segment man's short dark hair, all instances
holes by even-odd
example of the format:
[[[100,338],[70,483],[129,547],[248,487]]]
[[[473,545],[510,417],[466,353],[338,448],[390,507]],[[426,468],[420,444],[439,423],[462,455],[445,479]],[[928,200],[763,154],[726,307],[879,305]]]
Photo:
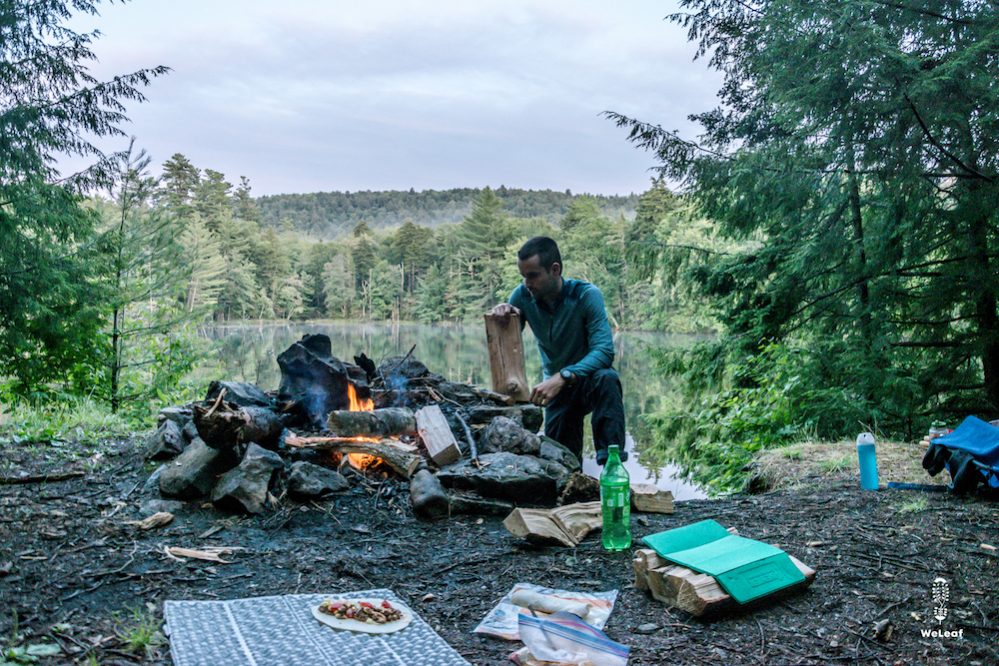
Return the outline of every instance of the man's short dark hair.
[[[536,236],[525,242],[518,252],[518,260],[525,261],[537,254],[540,266],[549,272],[553,264],[557,262],[564,267],[558,246],[555,241],[551,238],[543,236]]]

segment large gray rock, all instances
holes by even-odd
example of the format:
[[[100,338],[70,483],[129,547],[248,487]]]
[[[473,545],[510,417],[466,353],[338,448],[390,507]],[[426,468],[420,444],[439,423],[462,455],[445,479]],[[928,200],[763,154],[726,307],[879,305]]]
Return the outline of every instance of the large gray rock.
[[[322,428],[330,411],[349,408],[349,400],[347,392],[348,374],[344,364],[332,355],[330,337],[320,334],[308,334],[280,354],[277,359],[281,372],[278,400],[294,402],[299,415],[311,426]]]
[[[546,436],[540,436],[541,443],[538,455],[542,459],[554,461],[560,464],[571,472],[577,472],[581,470],[581,463],[578,457],[566,447],[557,441]]]
[[[349,489],[349,483],[345,477],[336,471],[307,462],[300,461],[292,464],[288,480],[288,490],[291,495],[303,498],[317,498]]]
[[[221,471],[220,452],[207,446],[203,440],[196,437],[175,460],[164,465],[159,475],[159,483],[160,491],[163,496],[184,499],[193,499],[207,495],[215,484],[216,475]]]
[[[148,460],[167,460],[173,458],[182,453],[188,444],[183,435],[182,428],[175,420],[163,420],[159,426],[146,440],[144,446],[144,457]]]
[[[529,504],[553,506],[559,493],[560,487],[568,476],[568,470],[560,464],[540,459],[534,456],[513,454],[508,452],[486,453],[479,456],[480,468],[467,459],[445,467],[438,472],[437,477],[444,487],[462,490],[471,490],[482,496],[513,501],[518,504]]]
[[[468,422],[473,425],[482,425],[490,423],[493,419],[499,416],[506,416],[516,421],[526,429],[532,432],[538,432],[543,424],[544,417],[542,408],[532,404],[510,406],[488,405],[478,405],[467,408]]]
[[[421,518],[432,520],[449,516],[449,498],[436,476],[428,470],[424,469],[416,472],[411,479],[409,485],[411,504],[415,515]]]
[[[212,491],[212,501],[217,507],[234,512],[260,513],[264,508],[267,498],[269,485],[275,471],[283,467],[283,460],[275,453],[265,449],[254,443],[250,443],[243,459],[238,466],[227,472],[219,479]]]
[[[170,406],[160,410],[158,416],[158,422],[161,423],[164,421],[173,421],[183,429],[186,423],[190,422],[192,418],[192,409],[188,406]]]
[[[479,437],[478,448],[480,454],[485,453],[506,452],[529,455],[537,455],[541,447],[541,441],[538,435],[527,430],[511,418],[503,416],[498,416],[483,430]]]
[[[241,406],[268,407],[273,406],[273,400],[261,389],[254,384],[243,382],[221,381],[216,380],[210,384],[205,401],[214,402],[223,388],[226,390],[224,401]]]

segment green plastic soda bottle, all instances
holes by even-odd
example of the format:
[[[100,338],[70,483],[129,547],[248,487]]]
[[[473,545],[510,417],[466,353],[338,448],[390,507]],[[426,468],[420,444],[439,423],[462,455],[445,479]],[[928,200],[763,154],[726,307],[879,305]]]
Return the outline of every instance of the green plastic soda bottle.
[[[602,521],[602,544],[605,549],[611,551],[620,551],[630,548],[632,540],[630,528],[630,478],[620,459],[619,446],[613,445],[608,448],[608,456],[600,478]]]

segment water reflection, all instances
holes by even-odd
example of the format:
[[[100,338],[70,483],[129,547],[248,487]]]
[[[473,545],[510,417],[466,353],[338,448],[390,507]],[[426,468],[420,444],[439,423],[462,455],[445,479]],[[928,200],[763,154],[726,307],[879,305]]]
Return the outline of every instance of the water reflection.
[[[201,334],[218,342],[218,364],[200,369],[205,381],[220,378],[252,382],[267,390],[275,390],[281,380],[276,356],[307,333],[322,333],[330,337],[334,356],[349,361],[362,351],[377,363],[389,356],[406,354],[415,344],[413,356],[427,365],[429,369],[451,380],[488,386],[490,382],[488,356],[484,326],[430,326],[402,323],[393,324],[326,322],[288,324],[240,324],[205,327]],[[677,468],[663,464],[660,455],[644,446],[650,440],[640,416],[656,410],[669,387],[667,381],[653,371],[649,350],[654,347],[686,344],[690,338],[643,332],[624,332],[615,337],[616,366],[621,376],[629,434],[627,448],[638,453],[626,464],[633,480],[672,490],[677,500],[706,496],[697,487],[676,478]],[[528,378],[541,380],[541,366],[532,335],[528,328],[524,333]],[[590,454],[584,461],[584,470],[595,477],[600,472],[592,458],[592,443],[587,441],[585,451]],[[588,441],[591,430],[586,427]]]

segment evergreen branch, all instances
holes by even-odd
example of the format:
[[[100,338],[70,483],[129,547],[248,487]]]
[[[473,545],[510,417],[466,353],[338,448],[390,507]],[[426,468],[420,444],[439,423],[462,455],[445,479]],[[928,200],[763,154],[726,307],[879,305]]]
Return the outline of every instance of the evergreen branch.
[[[957,348],[961,347],[965,344],[961,341],[947,340],[929,340],[925,341],[909,341],[889,342],[889,346],[907,348]]]
[[[907,93],[903,93],[903,97],[908,104],[916,119],[930,143],[936,147],[946,156],[968,173],[979,179],[983,179],[990,183],[995,182],[995,178],[988,176],[973,168],[967,165],[958,157],[941,144],[932,134],[929,128],[911,99]]]
[[[886,320],[892,324],[918,326],[946,326],[961,321],[974,320],[975,316],[959,316],[940,320],[924,319],[892,319]]]
[[[869,0],[871,3],[903,10],[930,17],[939,19],[958,24],[969,26],[975,25],[975,23],[966,19],[954,18],[930,10],[915,7],[898,2],[891,2],[888,0]]]

